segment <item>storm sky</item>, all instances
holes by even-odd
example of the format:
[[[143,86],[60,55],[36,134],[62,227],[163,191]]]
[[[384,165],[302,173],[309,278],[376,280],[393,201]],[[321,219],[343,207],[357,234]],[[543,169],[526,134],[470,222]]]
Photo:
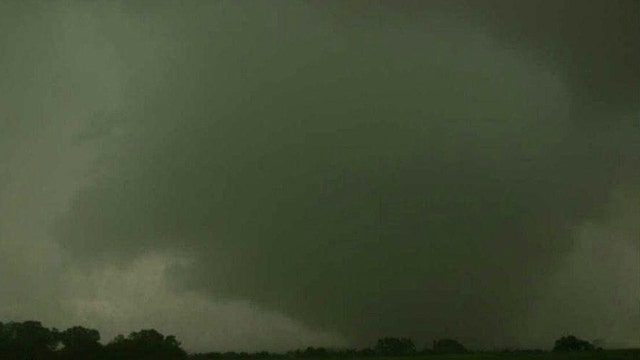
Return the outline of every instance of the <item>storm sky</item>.
[[[555,339],[568,333],[609,346],[640,346],[640,291],[639,184],[640,2],[636,1],[224,1],[0,2],[0,321],[35,319],[59,329],[78,324],[99,329],[104,343],[117,334],[150,327],[178,337],[188,351],[279,350],[310,346],[368,346],[382,336],[410,336],[419,348],[437,338],[454,337],[472,348],[550,347]]]

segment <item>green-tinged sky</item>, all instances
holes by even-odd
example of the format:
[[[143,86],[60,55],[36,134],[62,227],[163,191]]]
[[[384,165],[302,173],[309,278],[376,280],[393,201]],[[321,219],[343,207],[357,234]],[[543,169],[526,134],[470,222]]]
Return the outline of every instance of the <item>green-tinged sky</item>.
[[[549,347],[557,337],[569,333],[609,346],[639,346],[640,288],[639,184],[640,2],[636,1],[224,1],[0,2],[0,321],[35,319],[59,328],[77,324],[98,328],[106,341],[116,334],[149,327],[177,335],[188,350],[279,350],[307,346],[364,346],[383,336],[410,336],[419,346],[441,337],[457,338],[472,348]]]

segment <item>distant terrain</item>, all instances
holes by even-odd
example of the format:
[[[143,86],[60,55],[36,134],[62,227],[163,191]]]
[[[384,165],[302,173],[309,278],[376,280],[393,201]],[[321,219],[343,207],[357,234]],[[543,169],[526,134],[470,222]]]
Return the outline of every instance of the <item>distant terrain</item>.
[[[0,323],[0,359],[23,360],[184,360],[281,360],[377,359],[437,360],[442,359],[529,359],[552,360],[591,359],[636,360],[640,359],[640,349],[605,350],[572,335],[565,335],[556,340],[551,350],[529,349],[478,352],[468,349],[459,340],[444,338],[434,341],[429,348],[417,349],[411,338],[395,337],[385,337],[377,340],[373,347],[359,349],[351,348],[333,349],[321,347],[309,347],[281,353],[272,353],[265,351],[248,353],[231,351],[223,352],[190,353],[183,349],[180,341],[173,335],[164,335],[154,329],[143,329],[131,332],[128,336],[118,335],[106,344],[101,343],[101,338],[98,330],[75,325],[65,330],[44,327],[39,321],[16,322]]]
[[[600,359],[623,360],[636,360],[640,359],[640,349],[626,349],[622,350],[606,350],[590,352],[561,352],[563,353],[549,351],[537,352],[472,352],[461,354],[439,354],[419,355],[396,357],[376,357],[374,358],[384,360],[391,359],[396,360],[400,359],[423,360],[478,360],[493,359],[502,360],[516,359],[525,360],[529,359],[534,360],[565,360]],[[346,358],[357,360],[371,359],[372,357],[355,356]],[[209,359],[205,356],[191,355],[190,358],[197,359]],[[318,357],[302,357],[301,360],[307,360],[318,359]],[[345,357],[336,357],[330,356],[325,359],[345,359]],[[279,356],[273,356],[274,359]],[[286,356],[281,357],[286,358]]]

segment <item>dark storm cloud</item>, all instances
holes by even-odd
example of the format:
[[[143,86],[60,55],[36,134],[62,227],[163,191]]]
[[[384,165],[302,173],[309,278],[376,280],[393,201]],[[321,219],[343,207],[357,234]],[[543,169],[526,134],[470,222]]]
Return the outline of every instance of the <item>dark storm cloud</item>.
[[[527,335],[510,333],[531,304],[531,296],[574,247],[573,228],[602,214],[614,187],[637,187],[637,106],[630,95],[637,92],[637,47],[628,49],[638,36],[628,31],[637,2],[608,3],[558,15],[553,5],[528,5],[518,11],[503,3],[458,9],[453,6],[392,6],[387,3],[366,8],[352,5],[220,3],[185,7],[168,6],[137,13],[135,9],[123,8],[144,18],[144,31],[155,40],[157,56],[130,73],[124,93],[128,106],[99,117],[80,142],[102,141],[111,145],[95,166],[96,180],[77,194],[72,206],[56,224],[56,239],[74,260],[89,265],[101,262],[131,262],[147,253],[177,254],[191,260],[170,270],[175,291],[193,290],[218,299],[248,300],[318,328],[338,331],[358,343],[391,333],[426,339],[436,336],[458,336],[481,345],[527,339]],[[128,49],[136,48],[125,38],[108,39],[127,63]],[[594,42],[582,42],[577,29],[584,29]],[[533,8],[543,17],[539,22],[530,15]]]
[[[459,1],[454,5],[447,1],[425,1],[379,2],[386,9],[414,19],[434,9],[456,11],[456,17],[473,23],[484,28],[500,39],[508,41],[509,45],[534,54],[542,59],[552,60],[550,65],[562,71],[560,75],[570,83],[573,94],[584,102],[589,102],[593,106],[604,106],[609,108],[626,108],[637,105],[637,93],[640,86],[640,70],[637,66],[640,52],[637,30],[640,5],[637,1],[629,0],[614,2],[596,1],[584,2],[569,0],[543,0],[520,2],[503,0]]]

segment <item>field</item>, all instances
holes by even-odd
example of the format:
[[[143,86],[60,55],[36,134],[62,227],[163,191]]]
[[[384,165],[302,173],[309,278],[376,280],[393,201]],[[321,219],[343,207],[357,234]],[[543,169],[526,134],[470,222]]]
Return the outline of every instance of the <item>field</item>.
[[[555,352],[531,353],[518,352],[504,353],[478,353],[447,355],[431,355],[406,357],[406,359],[425,360],[508,360],[512,359],[523,360],[577,360],[600,359],[623,360],[640,360],[640,349],[636,350],[610,350],[595,352],[553,353]],[[399,357],[381,358],[376,357],[372,359],[393,360],[404,359]],[[359,360],[370,360],[373,358],[355,358]]]

